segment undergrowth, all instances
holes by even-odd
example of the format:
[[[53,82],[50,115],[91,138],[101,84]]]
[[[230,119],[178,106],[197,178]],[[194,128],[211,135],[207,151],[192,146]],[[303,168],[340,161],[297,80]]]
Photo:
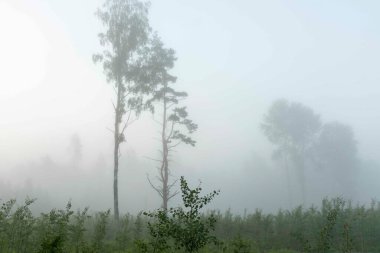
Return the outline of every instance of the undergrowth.
[[[374,201],[369,207],[361,206],[354,206],[350,203],[340,199],[324,200],[320,208],[312,207],[307,209],[299,207],[289,211],[280,210],[275,214],[267,214],[259,210],[249,214],[242,215],[233,215],[229,210],[224,213],[218,211],[198,212],[193,221],[187,217],[186,208],[172,209],[166,213],[162,210],[145,215],[124,215],[116,223],[109,211],[93,213],[87,208],[73,212],[70,202],[62,209],[54,209],[47,213],[34,217],[29,206],[37,204],[35,199],[27,199],[21,204],[17,204],[15,199],[1,203],[0,214],[0,253],[100,253],[115,252],[119,253],[136,252],[154,252],[153,248],[157,248],[167,242],[170,247],[161,249],[161,252],[187,252],[266,253],[290,253],[295,252],[316,253],[339,252],[347,253],[356,252],[380,252],[380,204]],[[205,237],[199,238],[199,224],[212,224]],[[176,236],[167,229],[176,229],[183,232],[183,236]],[[200,247],[191,248],[194,241],[199,242]],[[202,241],[206,237],[216,239]],[[178,217],[182,217],[182,221],[175,218],[173,214]],[[158,241],[151,241],[152,237]]]

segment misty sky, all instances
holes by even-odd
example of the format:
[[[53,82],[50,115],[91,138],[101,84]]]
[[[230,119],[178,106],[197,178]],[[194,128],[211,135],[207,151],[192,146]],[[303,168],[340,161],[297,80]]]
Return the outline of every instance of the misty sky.
[[[379,161],[380,139],[380,70],[380,30],[379,1],[317,1],[181,0],[151,0],[150,25],[158,32],[165,44],[176,51],[178,59],[173,73],[178,76],[177,88],[190,93],[186,103],[190,116],[200,127],[196,135],[197,147],[180,147],[173,166],[174,175],[186,174],[196,183],[200,178],[209,189],[220,188],[224,196],[216,205],[222,208],[245,204],[234,197],[242,184],[242,190],[248,190],[253,184],[255,189],[269,185],[278,190],[277,178],[270,181],[266,175],[276,174],[275,168],[268,165],[272,148],[258,127],[267,109],[275,99],[284,98],[305,104],[321,115],[323,122],[338,121],[352,126],[358,143],[361,158]],[[100,50],[97,35],[102,29],[93,12],[104,2],[100,0],[0,0],[0,116],[0,180],[22,186],[35,167],[31,165],[48,158],[62,164],[70,157],[67,150],[72,134],[80,136],[83,147],[83,169],[91,172],[99,159],[103,161],[105,169],[112,173],[112,134],[106,129],[112,127],[113,115],[111,102],[113,97],[112,89],[106,82],[101,68],[92,64],[92,54]],[[130,168],[121,168],[120,176],[128,178],[130,184],[147,187],[143,194],[152,194],[135,208],[144,208],[156,197],[147,184],[145,174],[155,174],[154,165],[146,157],[156,157],[158,128],[151,120],[153,116],[147,113],[128,130],[127,143],[123,145],[123,158],[135,157],[144,169],[140,171]],[[246,204],[253,209],[265,205],[275,208],[280,207],[256,192],[247,192],[257,204]],[[108,191],[104,196],[111,196],[111,186]]]

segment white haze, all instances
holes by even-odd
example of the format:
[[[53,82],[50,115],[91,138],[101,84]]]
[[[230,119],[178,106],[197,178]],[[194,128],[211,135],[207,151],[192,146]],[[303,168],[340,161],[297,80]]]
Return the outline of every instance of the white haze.
[[[356,192],[354,200],[363,203],[379,197],[380,187],[377,182],[380,177],[379,155],[380,145],[380,90],[379,86],[380,76],[380,19],[378,15],[379,3],[375,1],[221,1],[153,0],[150,15],[151,25],[161,36],[166,45],[176,50],[178,59],[174,72],[178,77],[177,87],[190,93],[186,102],[191,118],[200,126],[195,136],[197,147],[179,147],[172,165],[173,176],[185,175],[194,186],[201,180],[206,190],[221,189],[221,194],[212,206],[221,209],[231,208],[237,212],[259,208],[269,211],[290,207],[287,198],[285,174],[271,159],[272,146],[258,129],[263,116],[273,101],[280,98],[303,103],[319,114],[324,122],[336,120],[352,126],[358,143],[360,159],[366,164],[355,176]],[[35,206],[41,206],[41,210],[64,205],[70,198],[75,206],[89,206],[96,211],[112,208],[112,135],[107,128],[111,128],[113,119],[112,104],[113,92],[110,84],[106,83],[101,68],[92,64],[91,55],[99,50],[97,34],[102,29],[94,14],[103,1],[80,0],[0,0],[0,108],[0,199],[16,197],[21,201],[26,195],[39,198]],[[120,204],[122,211],[135,213],[143,209],[153,209],[160,205],[159,197],[150,187],[146,179],[147,173],[153,178],[155,174],[155,163],[146,157],[157,158],[159,145],[156,140],[159,130],[148,112],[127,131],[127,143],[123,143],[120,172]],[[317,203],[325,196],[345,195],[326,186],[335,184],[316,171],[307,174],[308,204]],[[78,136],[82,147],[82,157],[73,159],[72,136]],[[293,191],[299,190],[294,180]]]

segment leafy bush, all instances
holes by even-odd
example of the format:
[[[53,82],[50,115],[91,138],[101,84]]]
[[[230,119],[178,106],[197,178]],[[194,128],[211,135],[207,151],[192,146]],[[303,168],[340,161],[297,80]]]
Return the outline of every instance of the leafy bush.
[[[198,187],[194,189],[190,189],[185,179],[182,176],[180,180],[181,184],[182,199],[184,207],[172,208],[168,210],[160,209],[152,213],[143,213],[154,220],[154,223],[148,222],[149,233],[152,239],[149,244],[153,251],[151,252],[165,252],[174,248],[183,250],[186,252],[196,252],[210,242],[217,243],[216,237],[210,233],[215,229],[216,218],[212,214],[207,217],[202,217],[200,210],[209,203],[215,196],[219,194],[219,191],[214,191],[202,197],[200,195],[202,188]],[[141,247],[150,248],[142,244]]]
[[[106,228],[109,216],[110,216],[110,209],[109,209],[105,212],[99,212],[96,218],[96,221],[94,233],[93,242],[93,252],[96,253],[103,253],[105,252],[105,248],[104,241],[106,234]]]
[[[201,210],[218,192],[200,198],[201,188],[193,190],[183,183],[181,187],[186,205],[182,208],[172,208],[167,211],[159,210],[148,215],[126,215],[117,222],[110,218],[110,211],[90,214],[89,209],[73,212],[70,203],[61,210],[54,209],[37,217],[33,216],[29,206],[36,204],[32,198],[19,205],[13,200],[6,201],[0,205],[0,253],[34,253],[45,252],[90,253],[100,252],[104,253],[183,252],[216,253],[255,252],[284,253],[307,252],[315,253],[326,252],[380,252],[380,204],[374,201],[369,207],[355,206],[339,199],[324,200],[320,208],[312,207],[308,209],[299,207],[289,211],[281,210],[274,214],[267,214],[259,210],[252,213],[246,213],[242,216],[233,214],[229,209],[224,215],[219,210],[201,214]]]
[[[73,213],[71,210],[71,203],[69,202],[64,210],[59,210],[53,209],[47,214],[41,214],[41,218],[37,221],[37,227],[39,231],[39,239],[38,237],[39,246],[38,253],[60,253],[66,252],[65,245],[68,238],[69,230],[69,224],[70,218]]]

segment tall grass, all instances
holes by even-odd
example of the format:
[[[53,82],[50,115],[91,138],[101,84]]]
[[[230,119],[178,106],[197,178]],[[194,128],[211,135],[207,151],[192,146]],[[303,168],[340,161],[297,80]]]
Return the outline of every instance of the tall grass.
[[[298,252],[318,253],[327,252],[380,252],[380,203],[373,201],[369,207],[354,205],[350,202],[339,199],[325,199],[319,208],[313,206],[309,208],[298,207],[292,210],[280,210],[274,214],[263,213],[260,209],[250,214],[240,215],[234,215],[228,210],[223,213],[219,211],[212,211],[217,220],[216,228],[214,234],[219,240],[218,244],[208,246],[200,252],[247,252],[283,253]],[[73,212],[70,202],[62,209],[54,209],[47,213],[34,217],[29,206],[38,204],[31,198],[18,205],[14,199],[2,203],[0,210],[0,253],[45,253],[49,252],[76,253],[139,252],[138,241],[150,239],[147,227],[148,218],[140,215],[135,216],[128,214],[122,217],[118,223],[115,222],[109,211],[93,213],[87,208]],[[210,214],[202,214],[205,218]]]

